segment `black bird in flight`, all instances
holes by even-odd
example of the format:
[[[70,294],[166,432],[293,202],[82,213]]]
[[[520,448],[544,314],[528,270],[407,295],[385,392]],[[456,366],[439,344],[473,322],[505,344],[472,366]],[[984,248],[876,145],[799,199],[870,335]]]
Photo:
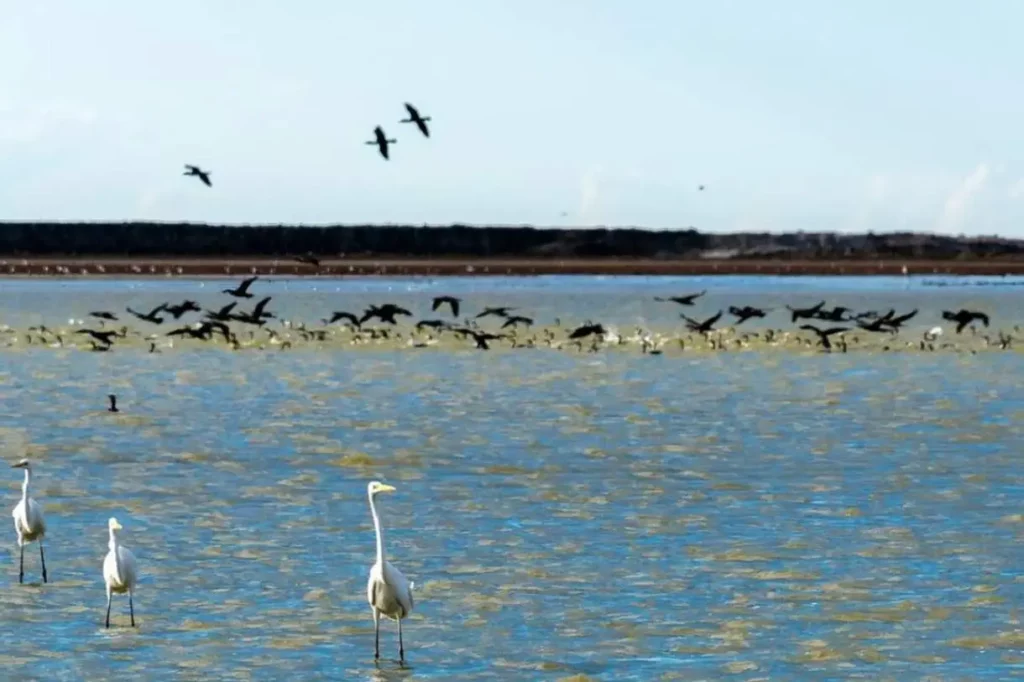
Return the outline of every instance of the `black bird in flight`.
[[[449,323],[438,319],[428,319],[418,322],[415,326],[416,330],[418,331],[424,328],[432,328],[438,330],[449,328]]]
[[[100,319],[113,321],[117,321],[118,319],[115,314],[107,311],[94,311],[89,313],[90,316]]]
[[[364,323],[372,318],[376,317],[385,323],[392,324],[397,324],[396,315],[401,315],[412,316],[411,312],[399,306],[389,303],[387,303],[381,306],[371,305],[364,313],[360,320],[360,324]]]
[[[304,255],[295,256],[294,260],[300,263],[309,264],[313,266],[318,268],[320,265],[320,260],[311,253],[313,252],[309,252]]]
[[[512,307],[488,307],[474,317],[478,319],[489,316],[508,317],[510,312],[511,311],[517,309]]]
[[[847,328],[839,327],[830,328],[823,330],[808,324],[800,326],[800,329],[811,331],[818,335],[821,344],[824,349],[830,351],[832,348],[829,337],[835,334],[847,331]]]
[[[736,324],[738,325],[752,318],[764,318],[768,311],[761,309],[748,306],[738,307],[734,306],[730,306],[728,312],[737,318]]]
[[[488,341],[498,340],[504,338],[504,335],[494,334],[487,332],[483,332],[467,328],[460,328],[453,331],[464,337],[467,335],[472,336],[478,349],[485,350],[489,349]]]
[[[108,394],[109,404],[108,411],[114,413],[120,412],[116,403],[117,399],[115,394]]]
[[[706,334],[712,330],[715,323],[721,318],[723,311],[720,310],[717,314],[701,322],[699,322],[690,318],[685,315],[681,315],[690,330],[697,333]]]
[[[437,311],[440,306],[444,304],[448,304],[450,308],[453,317],[458,317],[460,304],[460,299],[455,297],[446,295],[444,296],[434,297],[432,305],[432,311]]]
[[[213,187],[209,176],[210,176],[212,172],[202,170],[197,166],[186,164],[185,166],[186,170],[182,175],[191,176],[196,176],[205,184],[210,187]]]
[[[331,318],[323,320],[324,324],[327,325],[333,324],[343,319],[348,320],[353,326],[358,327],[361,325],[360,319],[352,313],[344,311],[336,311],[332,313]]]
[[[145,321],[155,324],[161,324],[165,319],[158,314],[166,308],[166,303],[158,306],[149,312],[144,314],[134,310],[130,307],[126,308],[127,312],[139,319]]]
[[[961,309],[955,313],[948,311],[942,311],[942,318],[957,323],[956,334],[961,333],[963,329],[975,320],[981,321],[985,327],[988,327],[990,320],[988,315],[984,313],[975,311],[970,311],[965,309]]]
[[[824,300],[819,303],[808,308],[793,308],[787,305],[787,309],[791,311],[792,315],[792,322],[794,323],[799,319],[804,318],[813,319],[824,306],[825,302]]]
[[[918,313],[918,308],[909,313],[899,316],[894,316],[894,311],[892,311],[883,318],[881,323],[885,326],[890,327],[894,333],[896,332],[902,324],[915,317]]]
[[[654,301],[667,302],[674,302],[683,305],[693,306],[695,300],[706,294],[706,290],[701,291],[701,292],[684,296],[664,297],[655,297]]]
[[[390,144],[395,144],[397,140],[387,138],[381,126],[377,126],[374,131],[375,136],[375,140],[366,142],[367,145],[374,145],[378,146],[380,154],[387,160],[389,160],[389,153],[388,149]]]
[[[250,313],[236,313],[230,316],[234,320],[253,325],[262,326],[265,324],[266,320],[273,317],[272,313],[263,311],[272,297],[268,296],[259,301]]]
[[[176,305],[165,305],[165,310],[177,319],[187,312],[193,311],[198,312],[201,310],[197,303],[191,300],[186,300],[181,303]]]
[[[578,327],[571,332],[568,338],[572,340],[584,338],[591,335],[604,335],[607,333],[603,325],[589,322]]]
[[[405,107],[409,114],[409,119],[401,119],[400,123],[415,123],[425,137],[429,137],[429,131],[426,122],[431,120],[431,117],[422,117],[414,106],[409,103],[405,103]]]
[[[232,319],[231,315],[234,308],[237,304],[237,302],[233,302],[226,305],[217,311],[206,311],[205,317],[210,320],[222,322],[230,322]]]
[[[249,287],[259,278],[258,275],[243,280],[235,289],[224,289],[222,292],[238,298],[252,298],[253,294],[248,292]]]
[[[100,343],[106,346],[110,346],[114,340],[112,339],[118,335],[117,330],[103,330],[81,329],[74,332],[77,334],[87,334]]]
[[[522,324],[528,327],[532,326],[534,319],[520,315],[509,316],[502,325],[502,329],[510,327],[515,327],[519,324]]]

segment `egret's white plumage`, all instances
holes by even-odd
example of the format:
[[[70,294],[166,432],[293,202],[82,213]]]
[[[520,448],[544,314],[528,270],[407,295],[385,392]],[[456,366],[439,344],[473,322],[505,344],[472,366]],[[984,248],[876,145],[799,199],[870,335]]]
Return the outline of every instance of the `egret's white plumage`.
[[[110,616],[112,593],[122,594],[127,592],[129,596],[130,618],[131,626],[135,627],[133,608],[133,594],[137,577],[136,561],[132,551],[120,544],[117,532],[123,528],[116,518],[112,517],[108,520],[109,538],[109,550],[105,558],[103,566],[103,576],[105,581],[107,598],[106,627],[110,628]]]
[[[29,496],[32,472],[31,465],[28,459],[22,459],[11,468],[23,468],[25,472],[21,499],[12,512],[20,553],[19,582],[23,582],[24,574],[24,545],[34,541],[39,541],[43,583],[47,582],[47,574],[42,541],[46,531],[46,526],[41,507],[36,501]]]
[[[375,658],[379,658],[379,624],[381,615],[397,620],[400,646],[400,660],[404,660],[404,645],[402,637],[402,619],[407,617],[414,607],[413,591],[414,583],[408,582],[403,574],[386,559],[384,549],[383,532],[374,499],[378,493],[395,491],[395,487],[375,481],[368,483],[368,497],[376,533],[376,560],[370,570],[367,588],[367,597],[373,614],[375,629]]]

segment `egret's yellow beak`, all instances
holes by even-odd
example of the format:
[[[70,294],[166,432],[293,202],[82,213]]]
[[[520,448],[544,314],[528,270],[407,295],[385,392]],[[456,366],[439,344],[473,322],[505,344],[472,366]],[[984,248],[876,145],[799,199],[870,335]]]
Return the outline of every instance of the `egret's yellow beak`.
[[[116,519],[112,518],[109,523],[110,529],[115,530],[121,530],[123,527]]]
[[[396,488],[390,485],[385,484],[381,484],[376,491],[381,492],[395,492]]]

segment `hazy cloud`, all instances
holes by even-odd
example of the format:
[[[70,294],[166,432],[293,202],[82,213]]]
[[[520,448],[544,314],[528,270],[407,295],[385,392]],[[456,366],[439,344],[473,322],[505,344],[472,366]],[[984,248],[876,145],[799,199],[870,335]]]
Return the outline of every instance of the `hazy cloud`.
[[[947,197],[939,223],[939,228],[945,231],[955,233],[961,232],[968,210],[978,193],[983,190],[991,173],[988,164],[983,162],[978,165],[963,181],[959,183]]]

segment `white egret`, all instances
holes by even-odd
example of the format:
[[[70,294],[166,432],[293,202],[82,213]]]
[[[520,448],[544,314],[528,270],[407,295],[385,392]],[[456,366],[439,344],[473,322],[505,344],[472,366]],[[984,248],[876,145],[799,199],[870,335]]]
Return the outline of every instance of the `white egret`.
[[[133,608],[133,592],[135,587],[137,575],[135,557],[129,549],[121,545],[116,532],[123,528],[116,518],[112,517],[108,520],[109,538],[109,551],[105,558],[103,566],[103,574],[106,586],[107,604],[105,627],[110,628],[110,616],[112,593],[122,594],[127,592],[129,596],[129,602],[131,626],[135,627]]]
[[[375,628],[375,659],[379,659],[379,624],[381,615],[397,620],[400,649],[400,661],[404,661],[404,645],[402,637],[402,619],[408,616],[414,605],[413,595],[414,583],[408,582],[404,575],[385,558],[383,534],[379,517],[375,504],[375,497],[378,493],[395,491],[395,487],[372,480],[368,485],[368,498],[376,533],[376,560],[370,570],[367,588],[367,598],[372,610]]]
[[[46,528],[44,517],[40,505],[29,496],[32,469],[28,459],[22,459],[11,468],[23,468],[25,472],[21,499],[12,512],[20,550],[19,584],[23,582],[24,574],[24,548],[25,544],[38,540],[39,544],[43,582],[47,583],[47,574],[42,540],[45,534]]]

